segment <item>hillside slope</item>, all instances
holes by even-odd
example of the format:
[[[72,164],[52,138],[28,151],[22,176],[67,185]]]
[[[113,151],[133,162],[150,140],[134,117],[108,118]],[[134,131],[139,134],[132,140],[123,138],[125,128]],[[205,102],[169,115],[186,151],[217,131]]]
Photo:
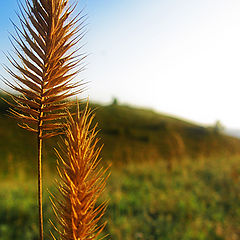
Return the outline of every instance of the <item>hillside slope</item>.
[[[108,157],[115,159],[120,159],[123,161],[140,160],[167,159],[169,160],[174,159],[179,160],[183,157],[189,157],[193,158],[214,156],[219,155],[228,155],[240,153],[240,140],[223,134],[218,131],[213,127],[208,127],[208,128],[201,126],[175,118],[159,114],[153,111],[145,109],[139,109],[127,106],[109,105],[110,106],[100,107],[97,112],[96,117],[102,130],[102,138],[105,140],[107,153],[112,154]]]
[[[99,135],[104,143],[104,147],[102,155],[106,161],[111,161],[116,164],[124,164],[133,161],[139,162],[144,161],[157,161],[162,159],[168,160],[170,164],[174,160],[179,161],[184,157],[194,158],[227,155],[232,155],[240,153],[240,139],[238,139],[221,134],[213,128],[207,128],[171,117],[157,113],[151,110],[134,108],[129,106],[115,105],[101,106],[94,103],[96,118],[100,131]],[[8,105],[0,99],[0,167],[4,169],[8,169],[10,165],[22,164],[23,163],[27,166],[32,167],[31,161],[36,153],[34,149],[35,139],[34,134],[28,132],[18,127],[16,121],[6,116]],[[59,139],[49,139],[46,145],[47,151],[45,158],[48,164],[55,163],[56,158],[51,146],[53,146]]]

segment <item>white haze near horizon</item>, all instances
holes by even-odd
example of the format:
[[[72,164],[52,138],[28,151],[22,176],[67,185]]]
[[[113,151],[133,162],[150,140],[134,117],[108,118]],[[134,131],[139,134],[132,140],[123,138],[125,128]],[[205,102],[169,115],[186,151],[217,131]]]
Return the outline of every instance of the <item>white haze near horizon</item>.
[[[151,108],[157,111],[171,114],[203,124],[212,125],[219,119],[224,126],[231,128],[240,128],[240,37],[240,1],[234,0],[204,0],[200,1],[194,0],[150,0],[146,1],[140,0],[123,1],[111,0],[85,0],[80,5],[86,4],[85,10],[88,14],[88,32],[85,39],[86,45],[85,49],[89,54],[87,61],[87,69],[82,76],[89,82],[87,93],[91,100],[107,103],[111,102],[113,97],[117,98],[120,103],[124,103]],[[5,43],[7,50],[12,48]]]

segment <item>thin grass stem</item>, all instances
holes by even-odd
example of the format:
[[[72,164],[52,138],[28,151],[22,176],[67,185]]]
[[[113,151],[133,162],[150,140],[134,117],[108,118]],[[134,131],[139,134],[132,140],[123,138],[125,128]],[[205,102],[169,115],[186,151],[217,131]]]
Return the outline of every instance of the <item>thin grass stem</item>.
[[[38,201],[39,219],[39,234],[40,240],[43,240],[43,217],[42,200],[42,139],[41,139],[38,134]]]

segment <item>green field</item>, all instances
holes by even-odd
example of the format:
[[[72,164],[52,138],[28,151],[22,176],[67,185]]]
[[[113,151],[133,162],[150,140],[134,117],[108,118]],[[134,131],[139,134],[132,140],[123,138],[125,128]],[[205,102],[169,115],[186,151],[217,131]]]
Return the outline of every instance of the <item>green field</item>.
[[[131,164],[120,169],[113,169],[104,197],[110,199],[109,205],[105,219],[109,221],[105,232],[110,234],[111,239],[122,240],[144,239],[155,240],[204,240],[239,239],[240,229],[240,167],[239,163],[240,157],[225,159],[211,159],[193,162],[185,159],[169,173],[165,162],[141,164]],[[36,182],[26,176],[23,171],[14,177],[12,176],[7,179],[1,179],[0,188],[0,240],[6,240],[29,240],[38,239],[36,195]],[[47,190],[44,196],[44,209],[45,219],[54,219],[49,202]],[[47,170],[44,186],[54,192],[53,176]],[[50,225],[45,221],[45,233],[48,237]]]

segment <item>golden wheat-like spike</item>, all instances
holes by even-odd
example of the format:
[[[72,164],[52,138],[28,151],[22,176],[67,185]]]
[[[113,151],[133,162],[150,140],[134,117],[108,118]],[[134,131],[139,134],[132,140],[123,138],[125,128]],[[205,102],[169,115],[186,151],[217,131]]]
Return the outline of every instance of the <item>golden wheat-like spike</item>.
[[[60,103],[66,99],[81,92],[82,84],[74,83],[73,79],[81,69],[75,70],[86,56],[80,58],[76,57],[76,51],[75,47],[84,34],[84,22],[85,16],[78,15],[71,17],[76,5],[70,5],[67,0],[25,0],[25,4],[20,3],[20,14],[18,15],[21,25],[21,29],[13,23],[16,32],[16,36],[12,36],[12,44],[19,61],[17,61],[15,56],[7,56],[15,71],[7,67],[5,68],[14,80],[14,83],[5,79],[4,82],[11,88],[21,95],[16,97],[12,95],[15,104],[10,104],[13,110],[11,111],[15,117],[20,119],[23,124],[31,129],[35,129],[39,134],[40,138],[49,137],[52,133],[61,130],[53,124],[48,124],[49,121],[54,122],[61,118],[64,109],[70,105],[70,103]]]
[[[98,140],[96,137],[96,125],[92,128],[90,127],[94,117],[87,105],[81,113],[78,107],[77,114],[73,116],[68,112],[68,120],[66,126],[66,132],[63,145],[60,152],[57,151],[59,162],[58,167],[61,184],[57,187],[62,196],[59,201],[54,197],[53,206],[54,211],[57,215],[57,218],[61,228],[57,230],[62,240],[76,240],[83,239],[87,240],[94,239],[101,233],[106,224],[97,224],[103,215],[107,206],[107,201],[96,207],[96,202],[99,196],[103,192],[108,176],[108,168],[99,168],[99,156],[101,149],[96,147]]]

